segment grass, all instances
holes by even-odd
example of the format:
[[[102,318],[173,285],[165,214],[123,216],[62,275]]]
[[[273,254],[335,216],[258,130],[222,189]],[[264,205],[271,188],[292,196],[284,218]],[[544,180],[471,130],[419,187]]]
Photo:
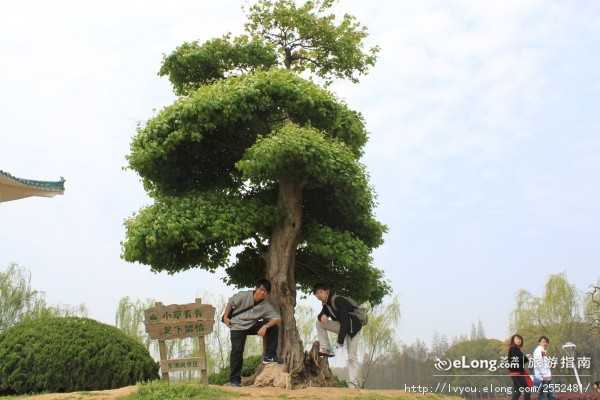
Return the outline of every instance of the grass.
[[[239,397],[239,394],[229,392],[216,388],[193,383],[179,383],[171,384],[161,381],[155,381],[148,383],[140,384],[136,393],[123,397],[122,400],[179,400],[188,399],[193,400],[216,399],[229,399]]]
[[[64,397],[63,396],[63,400],[83,400],[92,399],[96,396],[101,395],[97,393],[81,392],[73,392]],[[23,400],[30,399],[34,396],[49,394],[45,392],[40,393],[20,395],[8,395],[4,396],[0,395],[0,400]]]

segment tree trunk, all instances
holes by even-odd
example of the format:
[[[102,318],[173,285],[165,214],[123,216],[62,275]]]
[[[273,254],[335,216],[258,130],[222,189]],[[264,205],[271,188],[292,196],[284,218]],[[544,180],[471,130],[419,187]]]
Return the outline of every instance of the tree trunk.
[[[280,333],[278,351],[279,357],[286,366],[289,373],[294,374],[302,370],[303,360],[303,348],[301,339],[297,330],[294,312],[296,301],[295,261],[296,253],[301,234],[302,218],[303,185],[282,177],[279,181],[278,208],[282,215],[281,219],[275,228],[273,232],[267,257],[267,277],[272,283],[271,297],[281,310],[282,324],[280,328]]]
[[[261,384],[275,384],[274,382],[287,382],[285,387],[298,386],[335,386],[337,382],[330,370],[327,358],[319,357],[319,342],[313,343],[311,351],[304,353],[302,341],[298,332],[294,313],[296,302],[295,261],[298,243],[301,239],[302,217],[303,184],[292,181],[282,177],[279,181],[278,208],[282,215],[272,234],[269,251],[266,255],[267,271],[267,277],[272,283],[271,299],[280,309],[282,322],[279,332],[278,355],[284,366],[282,373],[286,376],[277,378],[272,376],[273,368],[269,372],[263,365],[259,366],[253,376],[243,380],[244,385]]]

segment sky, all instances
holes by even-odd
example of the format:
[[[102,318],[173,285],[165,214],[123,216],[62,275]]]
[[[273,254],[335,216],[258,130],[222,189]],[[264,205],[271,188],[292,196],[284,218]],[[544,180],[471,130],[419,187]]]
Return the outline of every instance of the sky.
[[[600,125],[597,112],[600,101],[600,3],[593,1],[352,1],[340,1],[335,10],[352,13],[370,29],[369,43],[382,47],[376,67],[358,84],[338,82],[331,88],[353,108],[363,113],[370,136],[363,158],[378,196],[377,217],[389,226],[384,245],[374,252],[375,264],[383,269],[401,303],[402,317],[396,334],[402,342],[430,341],[436,331],[451,337],[470,332],[471,324],[481,319],[488,337],[505,338],[516,291],[523,288],[540,295],[547,275],[563,272],[582,292],[600,277]],[[4,3],[0,19],[0,168],[22,178],[49,180],[66,179],[66,194],[52,199],[34,198],[0,204],[0,269],[14,261],[31,271],[33,287],[44,292],[49,304],[86,304],[90,317],[113,324],[117,302],[123,297],[158,299],[164,303],[185,303],[204,293],[231,295],[234,290],[221,283],[222,273],[212,274],[198,269],[173,275],[151,273],[149,267],[125,262],[120,258],[124,219],[151,202],[134,172],[123,169],[136,126],[176,99],[167,80],[157,76],[162,57],[184,41],[207,40],[229,32],[240,33],[245,19],[241,1],[24,1]]]

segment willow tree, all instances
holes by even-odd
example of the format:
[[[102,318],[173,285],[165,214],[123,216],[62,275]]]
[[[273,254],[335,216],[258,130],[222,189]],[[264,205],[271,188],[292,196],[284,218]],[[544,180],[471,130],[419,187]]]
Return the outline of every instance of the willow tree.
[[[126,238],[123,244],[123,259],[149,265],[153,271],[177,272],[198,267],[211,271],[225,267],[227,284],[248,288],[258,277],[267,277],[273,283],[272,298],[281,307],[282,325],[279,355],[294,375],[302,371],[303,348],[294,317],[297,290],[306,292],[317,282],[325,282],[363,302],[379,303],[390,290],[380,270],[373,265],[371,251],[381,245],[385,226],[374,218],[374,194],[360,160],[367,137],[363,117],[329,91],[325,86],[338,77],[356,82],[375,63],[377,48],[365,49],[366,29],[348,14],[339,19],[331,14],[332,1],[308,2],[298,7],[292,0],[260,1],[249,9],[245,35],[235,37],[228,35],[203,42],[186,42],[164,58],[159,75],[168,77],[178,98],[139,128],[131,144],[129,166],[141,176],[145,188],[155,202],[126,220]]]

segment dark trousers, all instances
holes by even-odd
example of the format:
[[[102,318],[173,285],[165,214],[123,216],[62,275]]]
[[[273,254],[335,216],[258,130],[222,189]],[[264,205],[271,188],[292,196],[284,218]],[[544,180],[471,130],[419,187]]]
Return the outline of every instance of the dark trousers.
[[[531,395],[530,390],[527,384],[525,377],[521,375],[517,376],[512,375],[511,378],[513,383],[512,400],[518,400],[522,393],[525,400],[529,400]]]
[[[264,320],[259,320],[254,326],[246,330],[233,330],[230,332],[231,342],[230,365],[230,382],[235,383],[241,383],[241,374],[243,363],[243,357],[246,339],[247,335],[256,335],[259,329],[269,321]],[[266,338],[266,351],[265,356],[269,357],[276,358],[278,339],[278,326],[275,325],[267,329]]]

